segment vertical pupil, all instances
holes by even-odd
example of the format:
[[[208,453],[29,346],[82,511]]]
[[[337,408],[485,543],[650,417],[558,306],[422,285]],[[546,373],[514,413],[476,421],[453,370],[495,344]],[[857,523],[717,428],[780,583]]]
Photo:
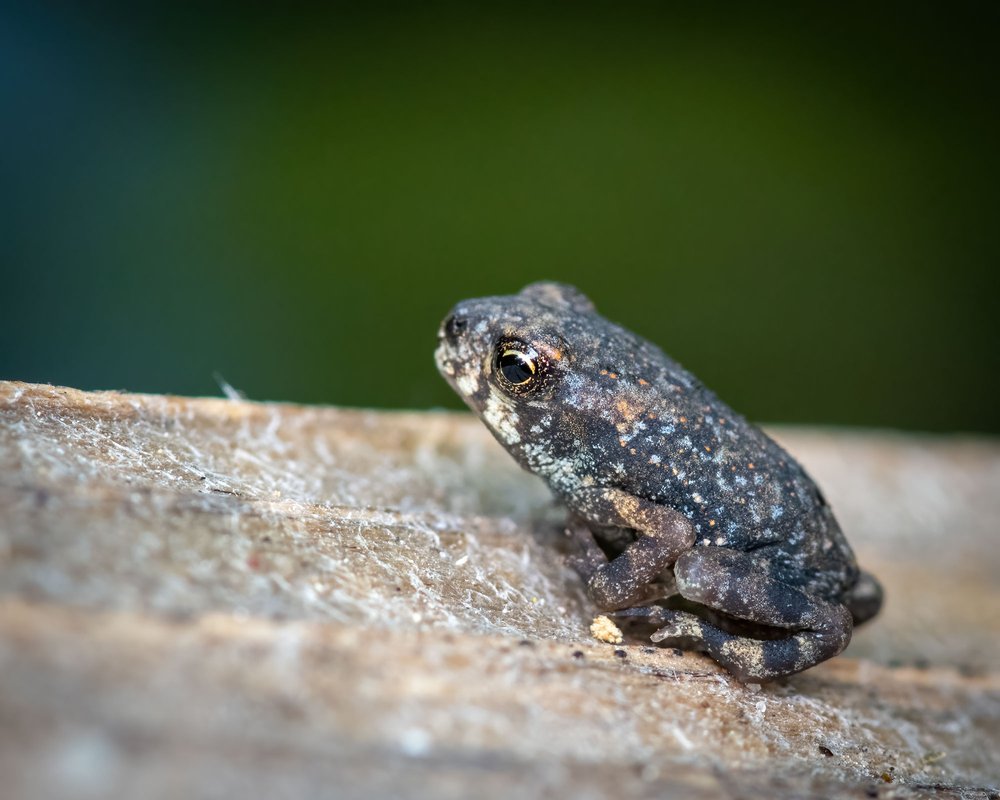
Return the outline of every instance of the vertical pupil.
[[[534,375],[534,364],[528,357],[518,351],[506,350],[499,358],[498,365],[503,377],[512,384],[522,384],[528,381]]]

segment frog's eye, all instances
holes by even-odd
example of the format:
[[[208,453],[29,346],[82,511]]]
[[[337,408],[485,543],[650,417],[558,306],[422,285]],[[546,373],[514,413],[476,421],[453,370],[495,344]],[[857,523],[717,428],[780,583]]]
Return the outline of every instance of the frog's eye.
[[[493,360],[493,371],[501,387],[511,392],[522,392],[535,387],[539,382],[542,360],[538,352],[531,346],[519,341],[501,341],[495,349]]]
[[[537,371],[536,361],[528,354],[514,348],[507,348],[497,354],[496,367],[498,373],[505,382],[514,385],[523,385],[532,380]]]

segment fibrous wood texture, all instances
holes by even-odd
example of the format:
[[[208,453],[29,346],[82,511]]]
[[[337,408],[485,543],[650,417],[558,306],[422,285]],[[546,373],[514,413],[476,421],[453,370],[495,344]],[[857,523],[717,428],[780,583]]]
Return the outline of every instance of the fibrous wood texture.
[[[779,429],[773,432],[818,478],[863,561],[885,584],[889,600],[881,617],[858,633],[846,654],[802,675],[764,687],[742,686],[701,655],[674,653],[634,639],[614,647],[589,638],[593,612],[564,559],[561,513],[540,481],[520,471],[471,416],[447,413],[390,413],[107,393],[0,382],[0,773],[6,798],[308,796],[405,797],[996,797],[1000,771],[1000,445],[969,439]]]

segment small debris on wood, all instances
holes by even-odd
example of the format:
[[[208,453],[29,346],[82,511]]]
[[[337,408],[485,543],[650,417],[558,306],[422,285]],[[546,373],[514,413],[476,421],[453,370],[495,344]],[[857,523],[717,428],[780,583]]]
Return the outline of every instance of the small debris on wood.
[[[590,626],[590,631],[592,636],[599,641],[612,644],[620,644],[623,640],[623,636],[622,632],[614,622],[608,617],[603,614],[594,618]]]

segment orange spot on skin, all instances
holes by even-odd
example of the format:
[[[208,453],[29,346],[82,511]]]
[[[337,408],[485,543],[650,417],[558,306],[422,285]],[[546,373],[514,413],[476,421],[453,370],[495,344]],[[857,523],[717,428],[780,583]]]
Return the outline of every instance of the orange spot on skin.
[[[714,527],[716,525],[716,521],[714,519],[710,519],[709,521],[709,525],[710,527]]]
[[[747,465],[748,469],[755,469],[755,466],[753,462],[749,462]]]
[[[711,452],[711,447],[707,445],[704,448],[706,452]]]
[[[599,374],[602,375],[608,375],[608,371],[603,369],[601,369]]]
[[[625,447],[627,443],[625,439],[620,439],[620,446]]]
[[[556,349],[552,351],[551,355],[554,360],[559,361],[562,359],[562,354],[560,350]]]
[[[628,399],[622,398],[616,404],[616,408],[626,422],[631,423],[642,414],[643,409],[630,403]]]
[[[609,372],[609,377],[613,379],[617,379],[618,377],[617,373],[611,372],[610,374]]]
[[[686,416],[680,416],[679,418],[679,422],[683,424],[687,422],[687,420]]]
[[[648,381],[644,379],[641,378],[637,380],[639,384],[644,386],[648,385]]]

